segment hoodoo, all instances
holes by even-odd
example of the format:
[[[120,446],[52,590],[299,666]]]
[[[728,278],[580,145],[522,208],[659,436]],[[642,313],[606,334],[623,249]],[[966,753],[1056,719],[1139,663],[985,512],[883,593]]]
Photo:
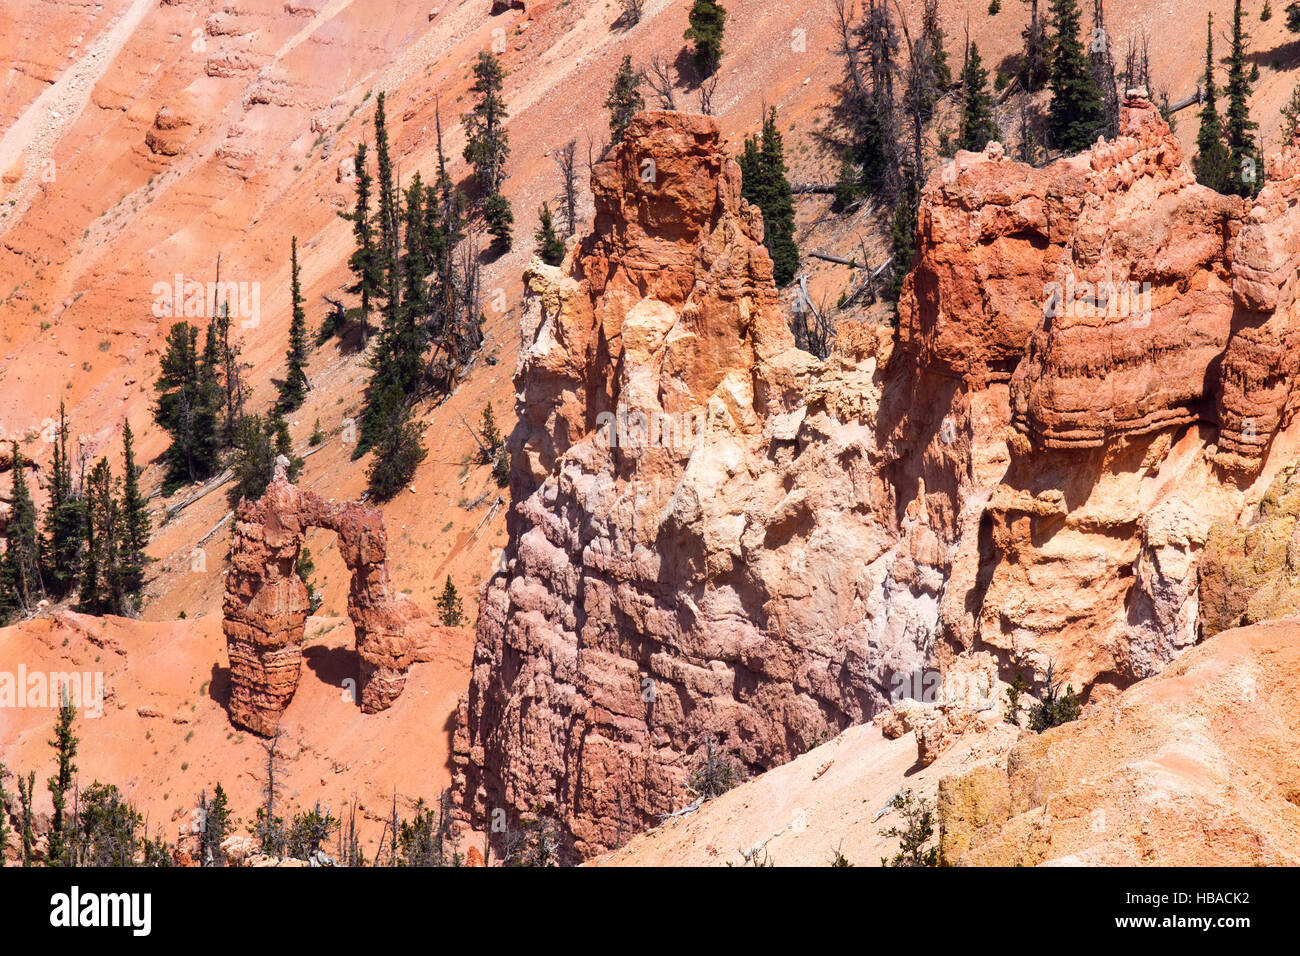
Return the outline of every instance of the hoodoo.
[[[309,597],[296,568],[306,531],[312,527],[332,530],[338,535],[339,551],[352,576],[347,609],[354,628],[359,667],[357,689],[361,709],[369,714],[387,709],[401,693],[414,656],[414,644],[407,632],[408,623],[423,616],[413,602],[394,595],[386,560],[387,540],[380,511],[358,503],[333,504],[287,481],[282,457],[265,495],[256,502],[243,501],[237,510],[231,548],[231,569],[226,578],[223,621],[231,669],[229,711],[232,723],[261,735],[271,735],[298,686]]]

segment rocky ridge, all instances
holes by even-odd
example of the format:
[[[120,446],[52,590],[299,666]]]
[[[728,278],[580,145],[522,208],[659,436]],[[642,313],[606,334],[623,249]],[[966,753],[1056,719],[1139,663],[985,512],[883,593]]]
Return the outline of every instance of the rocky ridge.
[[[927,763],[972,725],[969,716],[1000,707],[1002,683],[1019,672],[1037,687],[1049,664],[1095,704],[1162,668],[1198,639],[1198,560],[1212,523],[1258,501],[1291,445],[1285,401],[1263,429],[1272,393],[1244,374],[1229,388],[1219,373],[1239,354],[1242,302],[1269,306],[1268,282],[1287,278],[1261,224],[1286,214],[1290,180],[1276,179],[1262,193],[1263,210],[1196,185],[1177,142],[1144,94],[1127,98],[1118,139],[1039,171],[1005,159],[996,143],[981,154],[961,153],[924,188],[915,267],[903,290],[899,332],[846,324],[825,363],[795,348],[779,312],[757,214],[739,198],[738,174],[707,117],[643,113],[613,155],[593,172],[596,226],[557,269],[532,265],[519,368],[509,548],[483,599],[471,687],[463,702],[455,759],[464,812],[477,824],[499,808],[515,819],[539,811],[558,818],[577,857],[603,852],[685,804],[707,738],[757,773],[905,699]],[[1252,403],[1258,441],[1221,451],[1216,442],[1223,402]],[[1287,176],[1286,151],[1269,174]]]

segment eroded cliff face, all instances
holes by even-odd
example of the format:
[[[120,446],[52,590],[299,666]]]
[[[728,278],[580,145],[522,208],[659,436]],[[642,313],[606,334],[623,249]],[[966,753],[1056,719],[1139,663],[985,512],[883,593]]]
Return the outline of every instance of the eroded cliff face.
[[[601,853],[683,805],[706,736],[756,772],[786,761],[826,736],[883,712],[900,697],[923,698],[928,761],[965,725],[961,715],[1001,706],[1000,680],[1054,667],[1092,702],[1158,670],[1197,638],[1197,560],[1215,519],[1236,520],[1277,469],[1291,405],[1284,339],[1290,324],[1290,245],[1276,243],[1268,225],[1293,214],[1291,159],[1271,164],[1272,182],[1254,208],[1196,185],[1163,121],[1143,96],[1129,96],[1117,141],[1040,170],[1004,160],[996,143],[983,154],[962,153],[929,181],[923,196],[917,261],[902,294],[899,331],[844,323],[825,363],[795,348],[776,299],[758,214],[739,198],[739,169],[723,154],[712,119],[673,113],[643,113],[594,177],[596,227],[557,270],[533,263],[517,378],[519,426],[513,436],[511,539],[483,600],[473,674],[456,737],[458,792],[474,824],[540,812],[556,818],[577,857]]]

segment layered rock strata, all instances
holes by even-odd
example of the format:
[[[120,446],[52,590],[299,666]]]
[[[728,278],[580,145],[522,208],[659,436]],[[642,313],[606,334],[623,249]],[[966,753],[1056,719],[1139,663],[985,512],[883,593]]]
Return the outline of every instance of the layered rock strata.
[[[228,709],[232,723],[266,737],[273,734],[298,685],[302,662],[304,629],[309,610],[307,590],[295,568],[308,528],[325,528],[337,534],[340,554],[351,574],[347,613],[353,624],[359,665],[357,688],[361,710],[370,714],[388,708],[402,691],[411,664],[416,658],[416,639],[407,627],[423,617],[414,603],[394,593],[385,558],[387,540],[380,511],[355,502],[332,504],[286,480],[282,458],[273,481],[260,501],[242,501],[237,509],[231,543],[231,566],[226,578],[223,621],[230,663],[230,695]]]
[[[814,742],[912,697],[953,732],[926,732],[926,762],[976,713],[1001,706],[1001,681],[1054,669],[1092,704],[1161,669],[1198,638],[1198,562],[1216,516],[1238,517],[1280,466],[1274,442],[1290,420],[1288,243],[1275,240],[1300,179],[1285,151],[1256,205],[1197,186],[1176,140],[1143,93],[1126,99],[1117,140],[1039,170],[1006,160],[997,144],[937,171],[923,191],[916,258],[899,302],[899,332],[844,322],[824,363],[795,348],[776,300],[758,214],[739,198],[739,174],[708,117],[644,113],[593,176],[595,227],[558,268],[531,266],[517,378],[519,425],[512,439],[510,542],[483,598],[473,672],[456,739],[458,794],[472,823],[540,812],[559,820],[568,849],[581,858],[610,848],[689,801],[707,742],[752,773],[788,760]]]

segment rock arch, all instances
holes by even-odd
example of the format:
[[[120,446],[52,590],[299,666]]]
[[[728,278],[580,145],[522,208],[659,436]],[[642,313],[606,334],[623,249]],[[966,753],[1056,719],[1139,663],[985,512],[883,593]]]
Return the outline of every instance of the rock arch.
[[[336,533],[342,558],[352,575],[347,612],[354,626],[359,668],[357,688],[361,710],[369,714],[387,709],[401,693],[415,655],[407,624],[423,617],[415,603],[394,595],[386,561],[386,535],[381,512],[358,502],[330,503],[286,480],[282,459],[262,499],[241,502],[236,511],[223,607],[223,625],[230,663],[229,716],[233,724],[264,736],[274,734],[279,718],[296,692],[301,670],[304,630],[309,611],[307,591],[295,568],[308,528],[326,528]]]

